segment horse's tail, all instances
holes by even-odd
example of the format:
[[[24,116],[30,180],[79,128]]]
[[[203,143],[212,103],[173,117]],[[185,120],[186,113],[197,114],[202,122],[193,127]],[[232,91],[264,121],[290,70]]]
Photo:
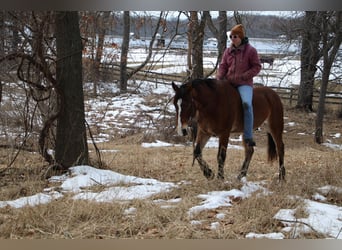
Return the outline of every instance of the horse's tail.
[[[277,151],[275,143],[273,138],[271,134],[269,133],[267,133],[268,137],[268,161],[273,161],[277,159]]]

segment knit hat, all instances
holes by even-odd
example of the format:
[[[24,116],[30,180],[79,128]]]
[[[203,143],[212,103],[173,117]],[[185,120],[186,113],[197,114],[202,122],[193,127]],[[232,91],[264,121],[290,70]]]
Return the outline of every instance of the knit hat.
[[[231,30],[230,36],[231,35],[238,35],[241,40],[243,40],[245,36],[244,28],[242,24],[238,24],[234,26]]]

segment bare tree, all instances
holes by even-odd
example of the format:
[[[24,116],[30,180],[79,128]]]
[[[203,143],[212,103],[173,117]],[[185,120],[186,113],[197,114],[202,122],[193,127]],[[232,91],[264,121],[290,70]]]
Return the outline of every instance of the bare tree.
[[[98,40],[96,50],[95,60],[94,71],[94,78],[93,87],[94,85],[93,92],[94,96],[98,95],[97,94],[97,87],[99,83],[100,75],[100,67],[101,61],[103,54],[104,43],[107,27],[106,23],[107,23],[111,12],[109,11],[98,12],[98,26],[97,24],[98,30]]]
[[[213,33],[217,40],[217,44],[218,54],[216,63],[213,69],[208,75],[209,76],[213,74],[216,70],[219,63],[226,48],[227,40],[227,15],[226,11],[219,11],[218,18],[218,28],[216,27],[215,26],[212,20],[212,18],[209,11],[204,11],[204,16],[206,19],[206,23],[212,33]]]
[[[58,111],[56,105],[56,91],[55,66],[55,46],[51,27],[53,16],[52,12],[11,11],[6,13],[7,18],[6,23],[8,32],[11,33],[14,28],[18,34],[20,42],[17,45],[17,49],[13,50],[12,42],[6,45],[6,49],[7,53],[0,60],[2,67],[4,62],[12,62],[11,67],[16,70],[18,79],[24,84],[17,84],[19,88],[18,94],[24,91],[26,96],[26,100],[24,106],[25,113],[23,113],[22,120],[24,130],[23,134],[29,136],[35,125],[41,125],[39,119],[43,122],[42,128],[39,132],[39,148],[42,155],[51,165],[55,159],[47,152],[47,148],[54,148],[54,126]],[[22,140],[21,147],[25,145],[26,136]],[[38,107],[31,110],[30,106]]]
[[[120,92],[123,93],[127,92],[127,83],[128,79],[127,66],[127,57],[129,48],[130,30],[130,12],[128,11],[124,11],[123,22],[124,26],[123,39],[121,49],[120,69]]]
[[[190,75],[188,76],[192,79],[199,78],[203,78],[204,74],[203,67],[203,50],[204,34],[204,30],[206,22],[206,18],[199,12],[195,11],[190,11],[189,21],[188,28],[188,46],[189,44],[188,51],[188,67]],[[201,15],[200,17],[199,19],[199,15]]]
[[[9,61],[16,61],[17,78],[24,84],[18,84],[24,91],[26,100],[24,105],[23,120],[24,138],[21,145],[25,145],[26,138],[33,129],[35,119],[37,125],[41,126],[38,143],[40,152],[47,162],[59,165],[65,169],[73,165],[88,162],[88,153],[85,128],[81,64],[82,60],[82,47],[77,12],[60,12],[56,13],[50,11],[40,12],[28,11],[24,12],[8,12],[10,18],[7,23],[9,31],[15,28],[20,38],[15,51],[11,43],[7,54],[0,59],[0,62]],[[47,150],[52,148],[56,150],[55,159]],[[55,40],[53,25],[56,20],[56,38]],[[56,43],[57,45],[57,61],[56,58]],[[41,114],[37,113],[38,108]],[[57,136],[55,132],[57,126]]]
[[[61,100],[59,103],[60,107],[60,111],[57,123],[57,132],[55,152],[55,160],[64,170],[74,165],[81,164],[89,164],[89,159],[85,124],[84,101],[82,82],[82,45],[79,26],[79,19],[77,11],[58,11],[55,18],[56,28],[56,41],[57,55],[56,74],[58,87]]]
[[[338,12],[331,11],[333,12],[324,12],[322,19],[322,39],[323,65],[322,80],[321,84],[320,91],[319,103],[317,112],[316,121],[315,142],[321,144],[323,141],[323,123],[325,102],[325,98],[327,90],[331,68],[333,64],[342,41],[342,26],[341,28],[342,20],[342,11],[336,11]]]
[[[5,35],[6,31],[5,26],[5,11],[0,11],[0,58],[4,57],[5,53]],[[3,84],[1,80],[0,83],[0,103],[1,105],[2,97],[2,92]],[[2,73],[1,70],[0,73]]]
[[[306,11],[303,23],[302,41],[301,52],[301,76],[298,97],[297,103],[296,107],[302,109],[306,111],[313,111],[312,102],[313,104],[313,91],[314,87],[315,75],[317,69],[316,65],[321,57],[320,43],[321,39],[321,30],[322,12],[316,11]]]
[[[149,44],[148,51],[147,55],[145,59],[140,65],[129,71],[127,69],[127,56],[129,45],[129,37],[128,35],[128,39],[123,40],[122,47],[121,61],[120,70],[120,91],[123,92],[127,92],[127,83],[128,79],[132,78],[135,74],[145,67],[150,60],[152,56],[152,51],[155,40],[159,30],[160,26],[164,24],[164,17],[163,19],[164,12],[160,12],[160,14],[155,27],[154,32],[152,35],[152,38]],[[129,13],[129,11],[125,11],[125,13],[126,17],[124,17],[126,25],[124,25],[125,27],[125,36],[127,36],[127,31],[129,36],[130,25],[129,26],[127,25],[131,23],[130,22]]]
[[[0,57],[3,57],[5,54],[5,36],[6,31],[5,20],[5,11],[0,11]]]
[[[234,12],[233,16],[236,24],[242,24],[243,22],[243,17],[239,11],[234,11]]]
[[[104,55],[105,37],[110,31],[110,24],[113,23],[113,19],[114,13],[110,11],[79,11],[80,21],[80,31],[83,41],[83,49],[84,55],[86,55],[83,59],[84,76],[84,80],[90,80],[93,84],[93,89],[92,91],[94,96],[97,96],[97,91],[99,83],[101,79],[101,67],[102,59]]]

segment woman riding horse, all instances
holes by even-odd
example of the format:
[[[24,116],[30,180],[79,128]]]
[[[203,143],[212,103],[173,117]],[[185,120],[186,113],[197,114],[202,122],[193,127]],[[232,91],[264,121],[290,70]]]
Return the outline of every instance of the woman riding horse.
[[[232,42],[230,47],[225,50],[216,77],[219,80],[227,79],[234,87],[236,87],[241,97],[244,115],[244,142],[249,146],[255,146],[255,143],[253,139],[253,108],[252,104],[253,94],[253,77],[259,73],[261,69],[261,63],[257,51],[253,46],[249,44],[248,39],[245,35],[243,25],[239,24],[232,28],[229,36]]]
[[[240,133],[244,131],[243,110],[240,95],[230,82],[216,79],[193,79],[179,86],[172,82],[172,87],[175,92],[173,102],[176,112],[176,127],[179,135],[186,135],[186,129],[196,123],[197,125],[193,155],[195,160],[197,160],[203,173],[206,178],[210,179],[214,178],[215,174],[210,168],[207,162],[203,159],[202,152],[210,137],[214,136],[219,139],[219,144],[217,157],[218,165],[217,177],[224,180],[224,166],[230,133]],[[267,120],[268,156],[269,162],[279,158],[279,180],[285,180],[284,153],[284,144],[282,139],[284,124],[282,103],[280,97],[275,91],[268,87],[254,87],[253,98],[254,124],[254,128],[260,127]],[[244,143],[245,153],[245,158],[242,165],[238,179],[245,177],[255,148]]]

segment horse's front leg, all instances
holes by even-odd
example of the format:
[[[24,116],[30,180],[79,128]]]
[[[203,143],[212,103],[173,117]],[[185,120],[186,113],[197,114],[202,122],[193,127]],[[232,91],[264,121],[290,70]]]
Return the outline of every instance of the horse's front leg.
[[[248,168],[254,152],[254,150],[253,146],[246,145],[244,142],[245,152],[245,158],[242,166],[240,172],[239,176],[238,174],[238,179],[240,180],[247,175]]]
[[[204,147],[208,140],[209,140],[210,136],[199,133],[197,136],[195,149],[194,150],[194,160],[196,159],[198,162],[203,173],[206,178],[210,180],[214,178],[214,174],[207,163],[202,157],[202,151]]]
[[[225,135],[227,136],[221,136],[219,139],[219,148],[217,158],[218,165],[218,169],[217,178],[223,180],[224,178],[224,167],[226,156],[227,147],[229,139],[229,135]]]

